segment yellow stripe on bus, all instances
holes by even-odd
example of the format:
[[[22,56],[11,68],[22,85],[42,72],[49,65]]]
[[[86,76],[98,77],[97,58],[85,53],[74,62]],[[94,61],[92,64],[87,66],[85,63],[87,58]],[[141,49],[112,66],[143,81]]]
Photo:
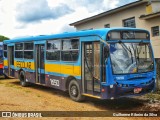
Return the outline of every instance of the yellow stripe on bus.
[[[14,66],[20,68],[25,68],[33,70],[35,70],[35,66],[34,62],[22,61],[14,61]]]
[[[79,66],[69,65],[53,64],[45,64],[45,71],[48,72],[52,72],[57,73],[70,75],[77,76],[81,76],[81,67]],[[35,66],[34,62],[22,61],[14,61],[14,67],[23,68],[32,69],[30,70],[35,70]],[[8,66],[8,60],[4,60],[4,66]]]
[[[64,74],[72,75],[76,76],[80,76],[81,74],[81,67],[80,66],[68,65],[54,64],[45,64],[45,71],[50,72],[54,72]]]
[[[82,95],[94,98],[96,98],[100,99],[102,97],[92,95],[90,94],[83,93]]]
[[[3,60],[4,66],[8,66],[8,60],[4,60],[4,62]]]

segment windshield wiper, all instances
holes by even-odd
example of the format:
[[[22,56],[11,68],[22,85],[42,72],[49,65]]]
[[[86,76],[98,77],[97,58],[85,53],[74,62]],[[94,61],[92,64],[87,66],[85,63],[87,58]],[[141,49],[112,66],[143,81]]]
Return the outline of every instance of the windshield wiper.
[[[139,54],[138,51],[137,45],[136,48],[134,48],[133,43],[131,43],[133,51],[134,51],[134,55],[136,59],[135,58],[137,69],[138,70],[139,57],[140,52]],[[137,57],[136,52],[136,50],[138,55]]]
[[[133,64],[133,55],[131,50],[129,46],[129,48],[122,42],[120,42],[121,45],[124,49],[130,53],[131,57],[131,60]]]
[[[140,51],[139,51],[137,46],[136,45],[136,50],[137,56],[136,57],[139,63],[139,57]]]

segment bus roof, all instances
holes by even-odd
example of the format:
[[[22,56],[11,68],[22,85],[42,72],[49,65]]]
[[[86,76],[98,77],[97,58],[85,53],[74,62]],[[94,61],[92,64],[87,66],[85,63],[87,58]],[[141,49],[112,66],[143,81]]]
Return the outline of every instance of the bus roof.
[[[22,42],[37,41],[43,40],[56,39],[61,39],[74,37],[77,38],[75,37],[91,36],[95,36],[93,35],[101,37],[103,39],[105,39],[107,33],[112,30],[143,30],[148,32],[147,30],[134,28],[130,28],[124,27],[126,28],[107,28],[99,29],[89,30],[85,30],[73,32],[67,32],[59,34],[45,35],[34,36],[20,37],[15,38],[8,40],[4,40],[5,45],[6,44],[11,43]]]

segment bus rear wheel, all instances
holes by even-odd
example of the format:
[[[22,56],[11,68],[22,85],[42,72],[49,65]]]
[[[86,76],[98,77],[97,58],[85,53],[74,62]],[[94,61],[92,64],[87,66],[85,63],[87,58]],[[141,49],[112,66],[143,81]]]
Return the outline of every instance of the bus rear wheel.
[[[26,78],[25,73],[24,71],[20,71],[19,76],[21,86],[25,87],[28,86],[28,82],[26,82]]]
[[[79,102],[84,100],[84,96],[81,95],[80,89],[79,85],[76,80],[71,80],[69,84],[69,92],[70,98],[74,101]]]

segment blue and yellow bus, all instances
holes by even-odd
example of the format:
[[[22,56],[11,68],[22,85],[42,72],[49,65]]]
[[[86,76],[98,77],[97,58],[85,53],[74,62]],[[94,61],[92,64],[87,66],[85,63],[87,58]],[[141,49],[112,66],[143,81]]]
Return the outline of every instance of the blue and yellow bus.
[[[70,96],[72,100],[77,101],[81,101],[86,96],[102,99],[112,99],[122,97],[140,95],[151,92],[155,87],[156,77],[156,73],[154,57],[152,48],[150,40],[150,35],[148,31],[142,29],[128,28],[107,28],[103,29],[80,31],[76,32],[59,34],[51,35],[47,35],[33,36],[13,39],[4,41],[4,72],[6,76],[12,77],[19,78],[22,86],[26,86],[30,83],[40,84],[65,91],[68,91]]]
[[[3,75],[3,42],[0,42],[0,75]]]

